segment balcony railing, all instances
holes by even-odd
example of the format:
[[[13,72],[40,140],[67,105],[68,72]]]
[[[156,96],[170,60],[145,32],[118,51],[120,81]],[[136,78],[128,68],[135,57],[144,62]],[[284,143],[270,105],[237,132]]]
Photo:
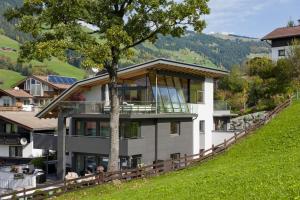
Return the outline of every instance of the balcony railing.
[[[165,105],[157,104],[154,102],[121,102],[119,108],[120,106],[120,114],[148,114],[175,113],[191,113],[188,104],[184,103],[184,104],[180,103],[176,104],[171,104]],[[111,110],[111,106],[107,104],[104,102],[80,102],[68,101],[64,101],[60,103],[61,108],[70,110],[74,113],[79,114],[87,113],[85,114],[92,113],[100,113],[109,114]]]
[[[229,110],[231,109],[227,102],[225,101],[219,100],[215,100],[214,103],[214,110],[217,111],[224,111]]]
[[[28,143],[31,141],[29,141],[30,137],[28,132],[28,134],[26,133],[0,133],[0,144],[9,145],[18,145],[22,144],[20,142],[21,138],[26,138]]]
[[[23,109],[21,107],[13,106],[0,106],[0,110],[1,112],[4,111],[19,111]]]

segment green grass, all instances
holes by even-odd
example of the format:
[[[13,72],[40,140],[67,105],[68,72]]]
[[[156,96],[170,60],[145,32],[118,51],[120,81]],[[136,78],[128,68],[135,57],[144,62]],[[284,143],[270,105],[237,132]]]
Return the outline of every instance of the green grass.
[[[144,180],[136,180],[117,186],[110,185],[100,186],[72,193],[59,197],[59,199],[131,199],[186,199],[190,200],[195,199],[227,199],[231,200],[240,199],[300,199],[300,106],[300,102],[294,102],[293,105],[284,111],[271,122],[243,140],[235,145],[226,153],[200,165],[176,172],[173,172],[165,175]]]
[[[11,88],[11,86],[24,78],[22,75],[16,72],[8,70],[2,69],[0,69],[0,80],[4,83],[0,85],[1,90],[2,89],[6,89]]]
[[[36,61],[29,62],[33,65],[44,66],[49,69],[58,74],[64,76],[74,77],[78,79],[83,79],[86,74],[84,70],[77,68],[59,60],[55,58],[54,57],[51,61],[45,60],[43,63]],[[18,42],[0,34],[0,47],[10,47],[19,50],[19,44]],[[11,61],[16,62],[18,57],[18,52],[5,52],[0,50],[0,55],[7,57],[11,59]],[[3,78],[1,74],[0,75],[0,79],[2,79]]]

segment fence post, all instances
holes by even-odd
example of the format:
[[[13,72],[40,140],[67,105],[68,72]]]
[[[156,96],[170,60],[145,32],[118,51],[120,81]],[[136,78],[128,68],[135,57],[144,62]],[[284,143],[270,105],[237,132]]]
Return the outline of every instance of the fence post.
[[[26,195],[26,191],[25,190],[27,189],[23,188],[23,196],[25,200]]]
[[[212,144],[212,155],[216,154],[215,153],[214,148],[214,144]]]
[[[237,134],[238,133],[234,132],[234,137],[236,141],[237,139]],[[246,133],[246,130],[245,131]]]
[[[187,166],[187,154],[184,154],[185,166],[186,168]]]
[[[225,137],[224,142],[224,149],[228,148],[227,147],[227,141]]]

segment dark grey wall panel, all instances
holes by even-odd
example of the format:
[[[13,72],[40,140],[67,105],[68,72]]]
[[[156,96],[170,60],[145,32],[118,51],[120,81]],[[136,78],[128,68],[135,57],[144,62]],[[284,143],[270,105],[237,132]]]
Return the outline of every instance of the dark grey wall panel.
[[[57,136],[53,135],[51,135],[43,134],[33,133],[33,147],[36,149],[42,149],[57,150]]]

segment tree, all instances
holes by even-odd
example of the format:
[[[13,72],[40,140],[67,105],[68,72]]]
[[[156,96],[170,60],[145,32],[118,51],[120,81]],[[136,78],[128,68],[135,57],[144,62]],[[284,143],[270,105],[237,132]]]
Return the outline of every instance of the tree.
[[[118,169],[119,150],[119,101],[117,91],[117,75],[118,65],[121,57],[129,57],[132,53],[131,48],[147,40],[154,42],[157,38],[157,34],[170,35],[176,37],[182,36],[188,28],[193,28],[196,32],[201,32],[205,26],[205,22],[202,18],[202,15],[209,14],[209,9],[207,5],[208,0],[187,0],[183,1],[169,0],[26,0],[22,7],[11,9],[7,11],[5,15],[8,20],[18,19],[18,26],[21,31],[29,33],[33,36],[34,40],[26,42],[22,45],[20,53],[20,60],[29,60],[36,59],[40,61],[45,59],[49,59],[53,56],[60,58],[66,58],[66,50],[71,50],[81,54],[83,58],[82,64],[86,67],[94,67],[105,68],[109,75],[109,87],[111,107],[110,123],[111,133],[111,146],[109,164],[109,170],[113,171]],[[94,27],[92,31],[82,27],[82,24],[87,24]]]
[[[295,22],[294,21],[290,19],[287,24],[287,27],[294,27],[295,26]]]

